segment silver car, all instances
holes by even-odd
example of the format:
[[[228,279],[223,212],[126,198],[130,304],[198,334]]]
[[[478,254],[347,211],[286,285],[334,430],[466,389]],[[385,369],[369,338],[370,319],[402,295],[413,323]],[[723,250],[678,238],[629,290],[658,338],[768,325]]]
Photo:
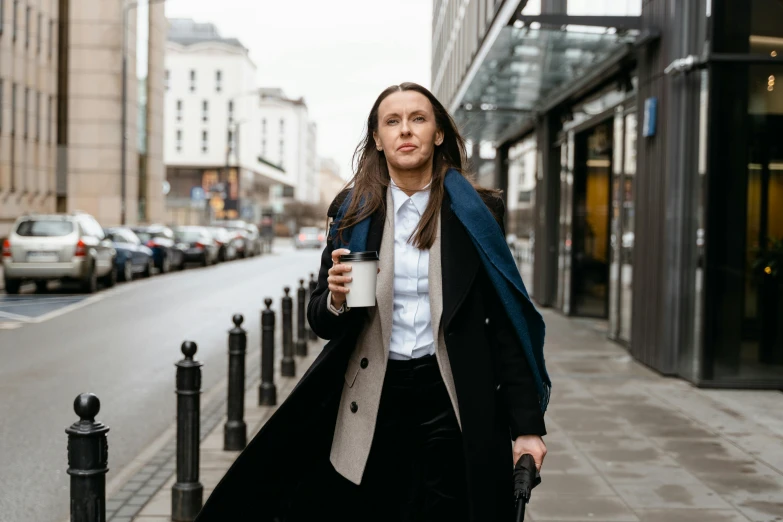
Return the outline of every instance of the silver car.
[[[302,227],[294,238],[294,245],[296,249],[307,248],[322,248],[325,242],[325,233],[317,227]]]
[[[34,281],[39,291],[45,290],[49,280],[70,280],[79,282],[83,291],[91,293],[96,291],[99,279],[107,286],[113,286],[117,278],[117,271],[114,262],[116,251],[111,240],[106,237],[102,228],[94,218],[87,214],[79,212],[68,214],[25,215],[16,220],[13,231],[3,244],[2,257],[6,293],[17,294],[23,281]]]

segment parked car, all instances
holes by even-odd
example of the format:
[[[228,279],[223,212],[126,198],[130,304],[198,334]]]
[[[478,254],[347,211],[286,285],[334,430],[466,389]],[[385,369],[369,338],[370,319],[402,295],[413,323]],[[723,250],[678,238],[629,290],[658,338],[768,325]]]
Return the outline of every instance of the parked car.
[[[207,228],[198,226],[182,226],[174,229],[174,232],[176,241],[186,247],[185,252],[185,262],[197,262],[204,266],[208,266],[218,262],[219,247],[213,236]]]
[[[232,260],[237,258],[236,236],[223,227],[213,226],[208,228],[209,232],[211,233],[218,246],[218,261],[223,262]]]
[[[250,257],[262,254],[262,243],[257,226],[248,223],[242,220],[217,221],[215,225],[225,228],[230,232],[236,233],[238,237],[237,248],[239,257]]]
[[[168,227],[161,225],[150,225],[148,226],[133,227],[132,230],[146,246],[152,249],[155,266],[161,273],[167,273],[173,269],[184,269],[185,259],[184,249],[176,244],[173,231]]]
[[[325,240],[325,233],[317,227],[302,227],[294,238],[294,245],[296,249],[307,248],[322,248]]]
[[[131,281],[135,275],[140,274],[144,277],[151,277],[154,264],[154,257],[153,250],[143,244],[139,237],[129,228],[125,227],[113,227],[106,229],[107,237],[113,241],[117,254],[115,260],[115,265],[117,268],[119,280],[124,281]]]
[[[70,280],[79,282],[83,291],[91,293],[97,290],[99,280],[107,287],[113,286],[118,278],[114,260],[116,251],[111,240],[106,237],[102,228],[94,218],[87,213],[75,212],[68,214],[44,214],[23,216],[17,219],[8,238],[3,242],[2,255],[5,287],[7,294],[17,294],[22,283],[27,280],[35,282],[38,291],[45,290],[49,280]]]

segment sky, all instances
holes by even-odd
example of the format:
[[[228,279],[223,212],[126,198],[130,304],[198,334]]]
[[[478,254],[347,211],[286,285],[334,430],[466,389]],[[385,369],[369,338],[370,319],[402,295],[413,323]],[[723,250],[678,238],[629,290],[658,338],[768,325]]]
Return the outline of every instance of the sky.
[[[311,118],[318,126],[318,156],[333,158],[339,163],[342,177],[350,178],[352,154],[363,133],[369,111],[380,92],[390,85],[411,81],[430,87],[432,0],[169,0],[165,3],[168,18],[191,18],[198,22],[214,22],[222,37],[236,37],[246,47],[258,70],[258,86],[281,87],[290,98],[305,97]]]

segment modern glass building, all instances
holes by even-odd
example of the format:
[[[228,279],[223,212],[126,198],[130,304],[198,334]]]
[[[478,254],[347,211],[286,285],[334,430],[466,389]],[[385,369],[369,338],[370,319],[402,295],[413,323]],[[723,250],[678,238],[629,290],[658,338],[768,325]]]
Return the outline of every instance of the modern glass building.
[[[679,375],[701,386],[783,388],[783,3],[777,0],[694,0],[688,3],[651,0],[434,0],[432,85],[436,95],[448,106],[471,143],[473,165],[482,183],[504,189],[507,205],[507,228],[523,277],[537,303],[567,315],[600,319],[608,337],[625,346],[634,357],[664,374]]]

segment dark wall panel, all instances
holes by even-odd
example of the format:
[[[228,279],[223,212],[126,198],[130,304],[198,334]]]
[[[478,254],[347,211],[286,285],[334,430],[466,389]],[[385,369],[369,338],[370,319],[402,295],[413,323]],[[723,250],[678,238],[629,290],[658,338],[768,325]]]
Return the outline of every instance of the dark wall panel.
[[[666,0],[650,0],[643,3],[642,19],[645,27],[658,28],[662,33],[661,42],[639,50],[638,63],[639,82],[638,93],[638,112],[640,119],[638,142],[638,154],[636,202],[636,225],[634,245],[634,279],[631,352],[639,361],[667,373],[671,368],[661,368],[659,349],[662,343],[663,312],[664,307],[662,290],[665,286],[663,264],[666,168],[666,135],[671,130],[667,116],[667,82],[662,73],[668,61],[671,21],[670,2]],[[645,100],[651,97],[658,98],[658,113],[657,132],[654,137],[642,138],[644,107]]]

